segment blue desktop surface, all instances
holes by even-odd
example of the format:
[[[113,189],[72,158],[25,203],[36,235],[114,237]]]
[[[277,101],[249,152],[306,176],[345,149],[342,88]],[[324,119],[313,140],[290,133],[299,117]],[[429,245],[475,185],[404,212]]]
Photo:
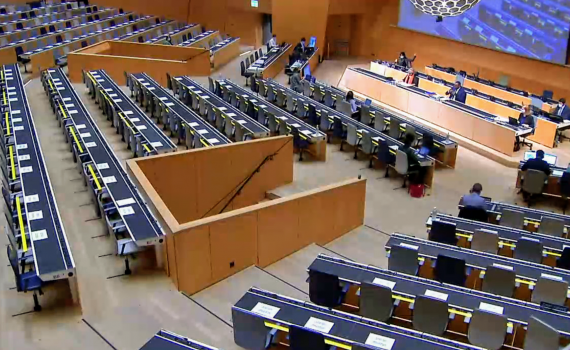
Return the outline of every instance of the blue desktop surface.
[[[547,0],[496,0],[492,1],[481,1],[471,9],[458,16],[444,18],[442,22],[437,23],[434,16],[426,14],[415,8],[411,1],[400,1],[399,26],[408,29],[497,50],[561,64],[565,63],[570,24],[570,6],[568,2]]]

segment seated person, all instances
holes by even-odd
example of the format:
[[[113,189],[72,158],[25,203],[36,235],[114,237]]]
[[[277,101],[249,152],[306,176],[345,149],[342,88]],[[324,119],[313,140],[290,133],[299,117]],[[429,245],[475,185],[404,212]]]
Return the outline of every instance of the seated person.
[[[302,79],[301,78],[299,68],[294,68],[293,73],[290,80],[291,82],[291,89],[299,93],[303,93]]]
[[[461,82],[457,81],[456,81],[454,86],[449,90],[446,92],[446,96],[447,94],[451,100],[453,100],[464,103],[466,102],[466,98],[467,94],[464,88],[462,87]]]
[[[268,45],[271,49],[272,48],[278,47],[277,41],[276,34],[273,34],[272,37],[268,43]]]
[[[403,152],[406,153],[408,162],[408,172],[417,172],[417,176],[410,176],[410,182],[414,184],[422,184],[424,179],[425,173],[426,170],[421,166],[415,150],[412,146],[415,139],[414,135],[410,133],[407,133],[404,138],[404,144],[398,148]]]
[[[415,74],[415,70],[412,68],[410,68],[406,76],[403,80],[403,82],[411,85],[418,86],[419,80],[419,79]]]
[[[469,194],[463,196],[460,203],[466,207],[470,207],[486,209],[486,201],[481,195],[482,189],[482,185],[479,183],[475,183],[469,192]]]
[[[570,108],[566,104],[566,99],[562,97],[559,101],[558,105],[555,110],[553,114],[561,117],[565,120],[570,120]]]
[[[535,170],[542,171],[548,176],[549,176],[551,172],[550,165],[543,159],[544,157],[544,151],[540,150],[539,149],[536,153],[535,157],[536,158],[527,160],[520,170],[525,171],[526,171],[530,169]]]
[[[352,118],[359,119],[360,115],[360,112],[355,100],[354,96],[353,91],[348,91],[346,97],[346,101],[350,104],[351,108]]]
[[[524,124],[534,129],[535,125],[534,119],[530,106],[526,105],[522,105],[524,106],[521,108],[521,112],[519,115],[519,119],[518,117],[519,124]],[[516,135],[515,147],[515,151],[521,150],[520,149],[520,137]]]

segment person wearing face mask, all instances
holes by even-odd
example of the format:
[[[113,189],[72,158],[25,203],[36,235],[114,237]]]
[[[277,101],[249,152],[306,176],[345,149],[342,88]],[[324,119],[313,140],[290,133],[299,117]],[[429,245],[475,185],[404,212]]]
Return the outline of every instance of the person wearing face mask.
[[[519,115],[518,121],[521,125],[525,124],[534,129],[535,127],[535,123],[530,106],[526,105],[523,105],[521,109],[521,113]],[[515,151],[521,150],[520,149],[520,145],[521,141],[519,136],[516,136],[515,147]]]
[[[566,105],[566,101],[565,98],[561,98],[559,101],[558,105],[553,114],[557,116],[561,117],[565,120],[570,120],[570,108]]]
[[[396,61],[396,64],[403,67],[407,68],[411,68],[412,66],[412,64],[416,58],[416,54],[413,55],[415,56],[411,59],[407,58],[405,52],[401,52],[399,57]]]
[[[410,84],[416,86],[418,86],[419,80],[418,75],[417,77],[413,68],[409,68],[406,76],[403,80],[404,83]]]

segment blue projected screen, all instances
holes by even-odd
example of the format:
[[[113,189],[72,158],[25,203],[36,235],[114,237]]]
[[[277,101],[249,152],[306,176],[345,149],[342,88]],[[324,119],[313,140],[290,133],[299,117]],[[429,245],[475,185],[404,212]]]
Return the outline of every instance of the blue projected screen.
[[[570,0],[482,0],[471,9],[459,16],[445,18],[438,24],[434,16],[426,14],[415,8],[410,0],[400,0],[399,26],[411,30],[423,32],[445,38],[506,52],[561,64],[565,64],[570,24]]]

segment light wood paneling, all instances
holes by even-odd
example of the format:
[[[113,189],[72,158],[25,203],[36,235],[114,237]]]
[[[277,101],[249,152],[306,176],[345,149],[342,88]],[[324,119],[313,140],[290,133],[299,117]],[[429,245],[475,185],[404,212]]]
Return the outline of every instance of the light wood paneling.
[[[191,229],[186,232],[181,232],[174,235],[175,245],[175,256],[168,259],[174,258],[177,272],[176,276],[178,289],[182,291],[195,291],[201,289],[205,285],[209,285],[212,278],[212,258],[210,248],[209,226],[204,226]]]

